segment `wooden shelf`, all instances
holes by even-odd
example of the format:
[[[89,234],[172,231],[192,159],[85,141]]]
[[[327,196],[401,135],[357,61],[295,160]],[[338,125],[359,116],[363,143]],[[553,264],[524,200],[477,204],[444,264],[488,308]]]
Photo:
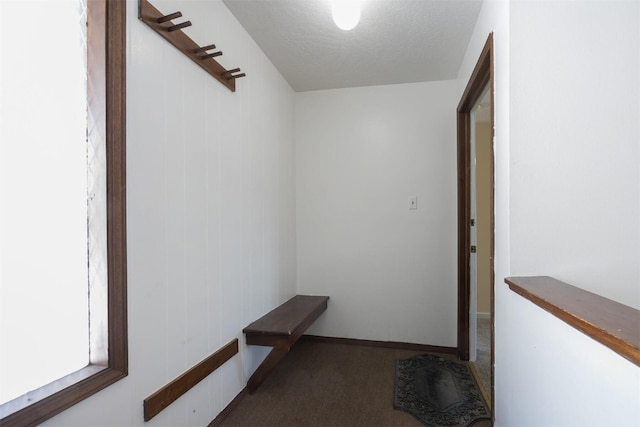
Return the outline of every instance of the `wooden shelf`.
[[[511,277],[504,279],[510,289],[544,309],[627,359],[640,367],[640,311],[614,301],[547,276],[535,276],[533,277]]]
[[[246,336],[246,343],[250,345],[271,346],[272,350],[248,381],[247,388],[252,395],[260,385],[287,353],[291,347],[302,335],[305,331],[327,308],[329,296],[317,296],[297,295],[244,328],[243,332]]]
[[[297,295],[278,307],[252,323],[242,330],[246,335],[248,344],[253,345],[262,345],[271,346],[279,343],[279,339],[283,338],[290,344],[298,338],[317,318],[327,308],[328,296],[317,296]]]
[[[176,24],[172,21],[183,16],[179,11],[166,15],[157,10],[148,0],[139,0],[139,19],[145,23],[198,65],[232,91],[235,92],[235,79],[247,76],[240,72],[240,68],[236,68],[228,70],[218,63],[214,58],[222,55],[222,51],[208,52],[217,49],[215,45],[200,46],[184,33],[182,29],[192,25],[190,21],[186,21]]]

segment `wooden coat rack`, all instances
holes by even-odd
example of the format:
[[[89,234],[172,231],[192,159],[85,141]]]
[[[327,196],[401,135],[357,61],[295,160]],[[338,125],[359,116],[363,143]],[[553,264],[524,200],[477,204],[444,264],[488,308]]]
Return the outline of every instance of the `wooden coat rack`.
[[[222,55],[222,51],[208,52],[217,49],[215,45],[200,46],[181,30],[192,25],[190,21],[185,21],[174,25],[172,21],[183,16],[180,11],[165,15],[158,10],[146,0],[139,0],[139,19],[145,23],[202,68],[228,88],[235,93],[235,79],[245,77],[246,73],[240,73],[240,68],[236,68],[227,70],[213,58]]]

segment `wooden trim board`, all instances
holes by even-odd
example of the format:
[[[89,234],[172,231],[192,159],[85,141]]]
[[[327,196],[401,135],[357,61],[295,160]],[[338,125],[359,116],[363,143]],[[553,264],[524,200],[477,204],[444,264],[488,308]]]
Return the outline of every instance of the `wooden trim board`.
[[[535,276],[533,277],[511,277],[504,279],[510,289],[587,335],[619,354],[640,367],[640,310],[622,304],[547,276]]]
[[[444,354],[457,354],[457,348],[455,347],[436,346],[424,344],[411,343],[388,341],[366,340],[346,338],[329,337],[310,335],[303,335],[300,340],[308,341],[329,343],[336,344],[363,346],[408,350],[422,351],[424,352]]]
[[[144,420],[148,421],[209,375],[233,356],[238,353],[238,339],[234,339],[216,352],[151,395],[144,400]]]
[[[246,386],[240,392],[216,417],[216,418],[209,423],[207,427],[217,427],[221,425],[224,421],[231,413],[241,402],[248,393]]]

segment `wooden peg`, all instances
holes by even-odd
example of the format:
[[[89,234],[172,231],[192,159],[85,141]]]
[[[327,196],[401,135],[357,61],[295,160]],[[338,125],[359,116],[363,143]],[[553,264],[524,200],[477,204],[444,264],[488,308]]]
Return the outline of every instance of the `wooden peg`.
[[[166,29],[170,32],[173,32],[181,29],[187,27],[191,26],[193,24],[189,21],[185,21],[185,22],[171,26]]]
[[[199,58],[203,60],[215,57],[220,56],[223,54],[220,50],[219,52],[213,52],[213,53],[200,56]]]
[[[159,23],[163,23],[177,18],[182,17],[182,13],[178,11],[178,12],[173,13],[168,15],[162,16],[156,19],[156,22]]]
[[[240,71],[240,68],[234,68],[236,69],[228,70],[223,72],[222,75],[225,76],[225,77],[229,75]]]
[[[235,79],[243,77],[247,76],[246,75],[245,73],[240,73],[242,74],[231,75],[226,78],[229,79]]]
[[[215,49],[216,47],[215,43],[210,45],[201,47],[198,48],[193,50],[192,52],[196,54],[198,53],[202,53],[212,49]]]
[[[138,18],[159,34],[176,48],[182,52],[191,60],[234,93],[235,91],[235,79],[244,76],[239,74],[240,70],[236,69],[227,71],[224,66],[217,62],[215,56],[220,56],[223,52],[215,52],[217,46],[213,44],[205,46],[201,46],[194,41],[184,32],[180,30],[193,24],[185,19],[181,12],[177,12],[169,14],[165,14],[156,9],[150,2],[154,0],[137,0],[139,4]],[[181,21],[186,21],[182,23],[177,23]]]

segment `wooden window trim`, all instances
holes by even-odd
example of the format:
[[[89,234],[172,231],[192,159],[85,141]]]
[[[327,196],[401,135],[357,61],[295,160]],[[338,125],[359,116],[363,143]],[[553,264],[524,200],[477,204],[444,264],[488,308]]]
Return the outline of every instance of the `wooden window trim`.
[[[122,0],[88,0],[92,7],[105,17],[101,21],[101,28],[95,28],[105,35],[89,41],[88,49],[93,52],[104,65],[92,68],[89,63],[89,81],[99,82],[97,86],[88,84],[88,98],[102,105],[101,112],[106,132],[107,182],[107,239],[108,273],[108,360],[104,366],[92,364],[47,385],[4,404],[0,406],[0,426],[33,426],[41,423],[128,375],[128,356],[126,272],[126,154],[125,147],[126,65],[125,61],[126,43],[126,2]]]

